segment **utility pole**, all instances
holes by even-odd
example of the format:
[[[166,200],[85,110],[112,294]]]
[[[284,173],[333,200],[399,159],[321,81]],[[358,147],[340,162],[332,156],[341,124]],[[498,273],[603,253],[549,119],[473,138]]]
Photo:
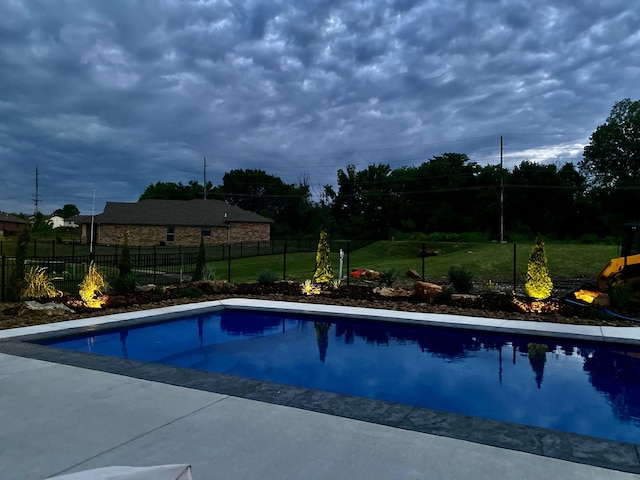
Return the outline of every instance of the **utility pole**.
[[[40,196],[39,193],[39,179],[38,168],[36,165],[35,176],[35,195],[34,199],[35,207],[35,211],[34,215],[36,215],[39,211]]]
[[[203,195],[203,199],[206,200],[207,198],[207,189],[206,170],[206,156],[204,156],[204,173],[203,178],[204,176]]]
[[[90,261],[93,261],[94,257],[94,229],[95,207],[95,190],[94,188],[93,195],[92,208],[91,223],[90,242],[89,247],[90,257]]]
[[[504,236],[504,186],[503,163],[503,138],[504,137],[500,136],[500,243],[505,243]]]

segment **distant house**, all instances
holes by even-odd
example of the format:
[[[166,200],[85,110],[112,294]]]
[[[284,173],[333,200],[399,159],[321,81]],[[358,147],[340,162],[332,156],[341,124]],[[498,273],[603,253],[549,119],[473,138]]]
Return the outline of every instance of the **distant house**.
[[[52,215],[47,221],[47,224],[52,227],[51,228],[55,229],[60,228],[64,226],[64,219],[61,217],[56,215]]]
[[[0,211],[0,236],[10,235],[17,234],[21,233],[26,227],[29,223],[28,221],[13,215]]]
[[[78,216],[71,217],[66,219],[57,215],[53,215],[46,221],[53,229],[62,228],[76,228],[80,225],[74,219]]]
[[[100,244],[122,244],[127,234],[129,246],[176,245],[198,245],[202,236],[205,243],[210,245],[254,241],[269,241],[271,220],[255,213],[247,211],[218,200],[171,200],[149,199],[135,203],[107,202],[103,213],[95,216],[92,223],[91,216],[72,217],[81,223],[81,243],[91,242],[91,223],[94,227],[93,242]]]

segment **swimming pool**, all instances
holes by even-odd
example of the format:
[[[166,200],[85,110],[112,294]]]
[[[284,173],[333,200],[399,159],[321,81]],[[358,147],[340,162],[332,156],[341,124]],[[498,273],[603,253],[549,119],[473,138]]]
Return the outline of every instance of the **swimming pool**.
[[[226,309],[212,312],[203,312],[173,321],[141,326],[128,326],[118,330],[39,342],[57,348],[213,372],[448,412],[640,444],[640,350],[637,346],[561,338],[507,334],[475,329],[458,330],[380,321],[370,322],[362,318],[311,315],[307,313]]]
[[[0,353],[109,373],[146,381],[157,382],[267,403],[396,428],[418,433],[442,436],[558,459],[636,473],[640,473],[640,444],[631,443],[508,422],[350,395],[219,373],[199,371],[194,369],[49,347],[36,343],[56,339],[67,339],[79,335],[100,333],[122,327],[132,328],[140,325],[168,321],[188,315],[197,315],[232,309],[258,310],[262,312],[318,314],[329,319],[361,320],[460,329],[467,332],[527,335],[560,342],[593,342],[604,345],[629,345],[634,348],[640,346],[640,327],[584,326],[410,312],[237,298],[231,298],[199,303],[173,306],[150,310],[109,315],[0,331]],[[536,382],[534,372],[526,357],[516,356],[516,363],[530,372],[526,383]],[[333,361],[337,344],[330,335],[324,365]],[[320,362],[316,339],[309,353],[316,362]],[[550,384],[546,363],[541,387],[546,389]],[[500,362],[500,350],[489,353],[498,355],[488,362],[494,366]],[[503,367],[509,360],[508,346],[502,350]],[[562,389],[555,393],[559,405],[563,405]]]

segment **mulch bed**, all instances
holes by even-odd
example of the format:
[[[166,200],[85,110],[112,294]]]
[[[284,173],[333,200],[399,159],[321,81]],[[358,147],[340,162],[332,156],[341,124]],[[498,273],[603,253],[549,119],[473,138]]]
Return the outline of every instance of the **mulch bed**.
[[[394,296],[382,296],[375,291],[373,285],[343,285],[334,290],[328,289],[319,295],[303,295],[299,282],[278,282],[271,284],[260,284],[256,283],[233,285],[199,284],[200,289],[190,285],[173,286],[164,292],[152,291],[110,296],[108,304],[103,309],[90,309],[81,306],[76,298],[64,297],[57,300],[73,307],[74,313],[55,310],[30,310],[20,303],[0,303],[0,329],[19,327],[163,307],[167,306],[237,297],[305,303],[312,303],[431,313],[573,324],[623,326],[640,326],[640,324],[618,319],[591,308],[579,306],[563,301],[555,301],[556,310],[544,313],[523,313],[504,294],[487,294],[434,303],[422,302],[408,292]]]

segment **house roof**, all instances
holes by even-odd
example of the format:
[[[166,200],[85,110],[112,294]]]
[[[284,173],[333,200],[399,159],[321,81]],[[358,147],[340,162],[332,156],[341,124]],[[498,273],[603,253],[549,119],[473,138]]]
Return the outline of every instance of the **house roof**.
[[[5,222],[17,223],[22,224],[29,224],[28,220],[23,219],[14,215],[4,212],[0,211],[0,221]]]
[[[225,225],[230,222],[270,223],[272,220],[252,212],[247,211],[219,200],[175,200],[147,199],[135,203],[115,202],[107,202],[103,213],[95,217],[94,222],[102,224],[149,225],[213,226]]]
[[[83,215],[79,214],[67,218],[66,221],[73,222],[80,224],[87,223],[91,223],[91,215]]]

